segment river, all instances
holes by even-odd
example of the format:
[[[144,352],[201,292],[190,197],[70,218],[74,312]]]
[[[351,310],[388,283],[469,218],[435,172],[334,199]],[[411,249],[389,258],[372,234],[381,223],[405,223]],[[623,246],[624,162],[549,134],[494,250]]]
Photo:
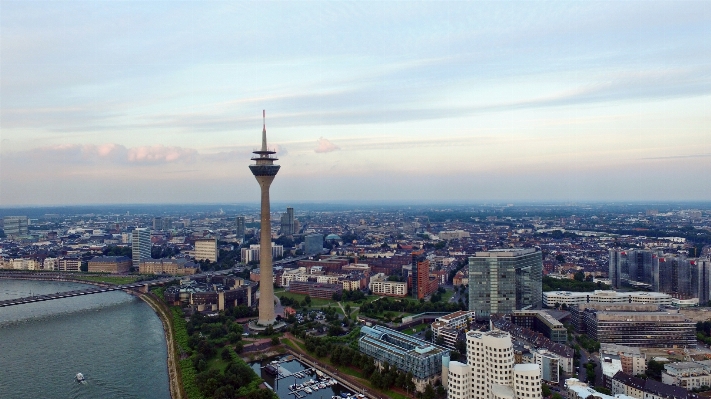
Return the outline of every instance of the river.
[[[167,350],[161,321],[151,308],[141,300],[122,291],[97,294],[0,308],[0,399],[103,398],[170,399],[168,375],[166,362]],[[80,289],[87,285],[75,283],[0,279],[0,300]],[[75,376],[80,371],[87,379],[83,385],[75,381]]]

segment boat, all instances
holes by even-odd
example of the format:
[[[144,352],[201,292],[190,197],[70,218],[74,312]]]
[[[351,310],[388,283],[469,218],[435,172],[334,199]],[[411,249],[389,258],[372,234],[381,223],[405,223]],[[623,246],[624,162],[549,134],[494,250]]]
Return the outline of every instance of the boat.
[[[340,394],[341,398],[346,398],[350,396],[350,394],[345,392],[343,392]]]
[[[319,387],[318,385],[314,384],[312,387],[312,388],[314,391],[318,391]]]
[[[326,387],[326,386],[323,382],[318,385],[320,389],[322,389]]]
[[[278,374],[278,370],[274,365],[270,364],[263,369],[269,374],[272,375],[276,375]]]
[[[80,372],[76,374],[75,378],[77,382],[83,383],[87,380],[86,379],[81,372]]]
[[[304,391],[310,394],[311,393],[314,391],[312,390],[308,387],[307,387],[303,389],[305,390]]]

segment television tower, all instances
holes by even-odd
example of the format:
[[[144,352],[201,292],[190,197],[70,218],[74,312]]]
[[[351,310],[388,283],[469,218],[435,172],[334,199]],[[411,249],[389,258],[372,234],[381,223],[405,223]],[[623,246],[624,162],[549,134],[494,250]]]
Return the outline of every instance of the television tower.
[[[270,201],[269,192],[270,186],[281,166],[273,164],[277,159],[274,155],[277,151],[269,150],[267,146],[265,117],[265,113],[263,109],[263,118],[262,145],[260,150],[253,151],[254,157],[250,159],[256,163],[248,166],[260,185],[261,193],[261,220],[260,251],[260,292],[258,325],[272,325],[276,322],[274,304],[272,256],[270,211]]]

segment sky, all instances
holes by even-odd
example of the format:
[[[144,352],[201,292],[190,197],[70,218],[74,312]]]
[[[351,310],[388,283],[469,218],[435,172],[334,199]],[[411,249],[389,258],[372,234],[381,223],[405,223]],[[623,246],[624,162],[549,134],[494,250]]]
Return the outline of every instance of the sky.
[[[280,202],[399,201],[403,202],[654,201],[711,201],[711,1],[433,2],[320,2],[0,1],[0,206],[144,203],[238,203],[259,201],[259,187],[248,168],[253,151],[261,144],[262,110],[266,110],[269,147],[275,147],[281,168],[271,188],[271,199]]]

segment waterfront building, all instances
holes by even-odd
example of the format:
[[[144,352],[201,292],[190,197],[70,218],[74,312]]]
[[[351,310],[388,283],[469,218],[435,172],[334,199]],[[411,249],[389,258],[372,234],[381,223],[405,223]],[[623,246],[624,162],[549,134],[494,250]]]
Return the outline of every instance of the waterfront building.
[[[446,365],[447,373],[445,384],[449,399],[524,399],[541,398],[541,370],[539,364],[515,364],[514,352],[511,337],[507,332],[494,330],[487,332],[471,331],[466,333],[467,349],[467,364],[450,360]]]
[[[310,234],[305,236],[304,247],[304,255],[312,255],[319,254],[323,252],[323,246],[324,236],[320,234]]]
[[[542,254],[534,249],[500,249],[483,252],[476,252],[474,257],[469,257],[469,310],[475,311],[477,319],[487,319],[493,314],[507,314],[515,310],[540,308],[542,292]]]
[[[3,216],[3,230],[6,236],[14,237],[28,235],[29,233],[29,225],[27,216]]]
[[[550,308],[560,306],[570,307],[576,305],[589,303],[598,304],[630,303],[647,304],[653,304],[661,306],[668,306],[673,304],[673,296],[663,293],[642,291],[626,292],[621,292],[610,290],[596,290],[592,292],[582,292],[560,291],[542,292],[542,298],[543,306]]]
[[[81,258],[75,257],[62,257],[57,260],[57,271],[76,272],[81,271]]]
[[[132,240],[131,244],[132,250],[132,267],[137,270],[139,268],[141,260],[150,259],[151,257],[151,244],[150,231],[145,228],[136,228],[132,233]]]
[[[541,333],[553,342],[562,343],[567,342],[567,330],[563,324],[548,313],[548,312],[541,310],[514,310],[511,315],[511,322],[522,327],[528,328],[534,331]]]
[[[241,251],[242,259],[241,257],[243,263],[248,263],[254,261],[260,261],[260,257],[262,253],[261,248],[261,244],[254,244],[247,248],[242,248]],[[270,242],[272,249],[271,254],[271,258],[278,258],[283,257],[283,246],[275,244],[274,242]]]
[[[440,336],[443,341],[443,346],[452,349],[456,349],[456,343],[460,332],[466,330],[474,319],[475,317],[475,313],[470,311],[458,311],[447,315],[438,317],[431,325],[434,340],[436,343]]]
[[[160,259],[147,259],[142,261],[139,266],[139,274],[156,274],[179,275],[191,275],[196,273],[199,269],[199,265],[184,258],[174,259],[169,259],[164,258]]]
[[[88,261],[87,268],[88,272],[119,273],[128,273],[132,265],[132,259],[124,256],[97,256]]]
[[[194,249],[194,253],[193,257],[198,261],[207,260],[211,262],[217,262],[218,256],[217,239],[213,238],[207,239],[199,239],[195,241]]]
[[[433,384],[441,378],[443,361],[443,356],[449,356],[449,350],[443,347],[413,337],[395,330],[380,326],[367,327],[363,326],[361,330],[361,336],[358,342],[360,352],[373,357],[380,366],[387,362],[391,367],[395,367],[403,372],[413,374],[417,390],[421,392],[428,383]]]

